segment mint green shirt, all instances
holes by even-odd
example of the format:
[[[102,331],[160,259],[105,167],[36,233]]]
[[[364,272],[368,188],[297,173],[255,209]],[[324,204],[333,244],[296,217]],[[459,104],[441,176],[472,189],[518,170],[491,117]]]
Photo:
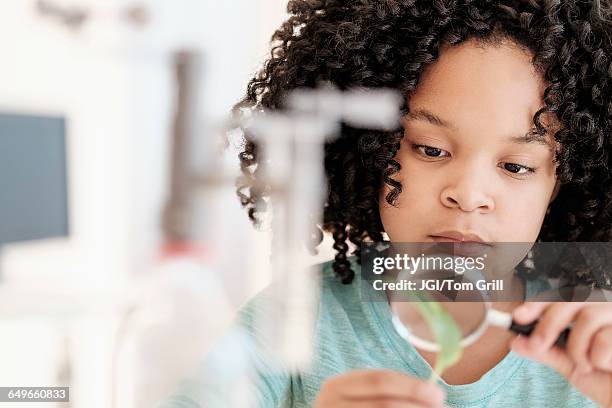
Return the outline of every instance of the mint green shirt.
[[[331,377],[357,369],[391,369],[422,379],[428,379],[433,369],[411,345],[398,335],[393,327],[388,302],[361,301],[360,267],[353,258],[351,262],[357,276],[352,284],[345,285],[334,275],[330,262],[323,264],[314,356],[310,369],[304,372],[290,374],[275,363],[274,352],[263,344],[253,322],[258,311],[269,306],[266,291],[259,294],[242,309],[237,327],[228,334],[202,364],[198,372],[181,386],[174,395],[162,403],[158,408],[184,408],[244,406],[235,401],[240,399],[240,393],[247,393],[246,388],[238,386],[238,381],[247,369],[252,371],[255,387],[249,391],[260,401],[260,407],[312,407],[323,382]],[[439,379],[440,384],[447,392],[447,405],[451,407],[501,407],[560,408],[597,407],[597,405],[577,390],[553,369],[522,357],[510,351],[504,359],[474,383],[463,385],[450,385]]]

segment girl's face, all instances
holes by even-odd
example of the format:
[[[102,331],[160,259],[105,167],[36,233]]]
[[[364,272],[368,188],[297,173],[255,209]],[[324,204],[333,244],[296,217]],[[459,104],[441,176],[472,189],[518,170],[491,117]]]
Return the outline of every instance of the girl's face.
[[[531,63],[531,55],[508,42],[495,46],[467,42],[458,46],[445,48],[437,61],[425,70],[417,88],[409,100],[409,114],[401,120],[406,131],[396,158],[402,169],[393,177],[401,182],[403,189],[394,208],[384,200],[390,186],[385,185],[380,197],[380,213],[385,230],[393,242],[421,242],[462,240],[492,242],[535,242],[556,186],[554,155],[555,143],[550,131],[545,138],[532,137],[533,114],[544,105],[542,97],[546,85]]]

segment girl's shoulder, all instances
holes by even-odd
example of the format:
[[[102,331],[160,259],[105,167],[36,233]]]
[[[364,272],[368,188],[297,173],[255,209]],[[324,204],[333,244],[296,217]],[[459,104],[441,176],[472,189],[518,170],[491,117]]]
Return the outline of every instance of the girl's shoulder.
[[[315,302],[318,308],[333,306],[342,306],[347,303],[354,303],[359,296],[360,266],[355,255],[347,258],[349,260],[352,269],[355,273],[355,277],[352,282],[348,284],[344,284],[334,271],[333,266],[333,259],[315,264],[312,269],[313,274],[308,277],[313,280],[308,281],[309,285],[313,283]],[[254,317],[255,313],[264,309],[281,310],[284,304],[290,296],[284,288],[286,283],[281,281],[273,281],[245,303],[241,308],[240,314],[244,317]],[[292,273],[296,273],[296,271],[287,271],[288,274]]]

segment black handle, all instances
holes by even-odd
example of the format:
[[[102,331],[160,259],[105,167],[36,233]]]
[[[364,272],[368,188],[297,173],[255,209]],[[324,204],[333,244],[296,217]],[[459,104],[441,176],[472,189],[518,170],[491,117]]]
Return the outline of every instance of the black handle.
[[[509,329],[514,332],[523,335],[527,336],[531,335],[536,326],[538,321],[533,322],[529,324],[518,324],[513,320]],[[567,340],[572,329],[568,327],[560,333],[555,343],[555,345],[561,348],[566,348]]]

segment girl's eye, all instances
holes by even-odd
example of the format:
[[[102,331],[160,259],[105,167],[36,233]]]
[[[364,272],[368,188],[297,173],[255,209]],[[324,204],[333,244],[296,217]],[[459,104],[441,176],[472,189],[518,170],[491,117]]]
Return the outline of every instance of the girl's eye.
[[[425,145],[416,145],[416,144],[412,147],[420,152],[419,153],[425,156],[434,158],[438,158],[450,156],[450,153],[442,149],[437,148]]]
[[[507,171],[514,174],[521,174],[532,173],[536,170],[535,169],[522,165],[514,163],[502,163],[502,167]]]

